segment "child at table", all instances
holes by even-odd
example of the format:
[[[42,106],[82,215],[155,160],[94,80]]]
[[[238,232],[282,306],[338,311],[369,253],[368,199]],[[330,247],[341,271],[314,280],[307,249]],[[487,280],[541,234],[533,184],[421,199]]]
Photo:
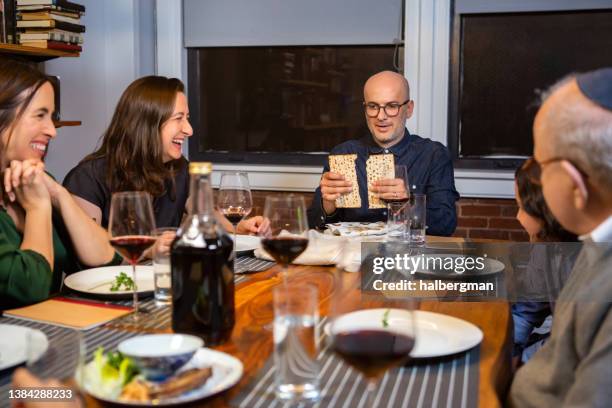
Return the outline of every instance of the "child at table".
[[[518,210],[516,217],[528,234],[531,243],[577,242],[577,236],[563,228],[552,215],[544,199],[539,181],[540,173],[540,168],[538,164],[533,158],[529,158],[515,173],[515,194]],[[543,327],[538,333],[533,330],[543,325],[548,317],[552,315],[554,307],[554,302],[517,302],[512,305],[512,311],[514,326],[514,343],[513,354],[515,365],[526,362],[542,345],[550,333]],[[531,248],[530,259],[527,274],[542,274],[534,269],[552,261],[556,257],[558,267],[553,272],[559,287],[555,288],[547,288],[542,291],[559,293],[570,272],[578,250],[570,252],[569,257],[561,257],[557,254],[552,254],[551,246],[541,245],[536,245]],[[545,279],[541,276],[536,276],[541,281]],[[545,272],[551,268],[544,268]]]
[[[16,61],[0,61],[0,166],[2,170],[3,193],[0,199],[0,310],[44,300],[60,286],[62,273],[79,270],[83,266],[99,266],[113,261],[120,262],[109,242],[106,232],[90,219],[75,202],[67,191],[44,171],[43,161],[49,144],[57,134],[51,116],[54,110],[54,90],[47,77],[31,66]]]

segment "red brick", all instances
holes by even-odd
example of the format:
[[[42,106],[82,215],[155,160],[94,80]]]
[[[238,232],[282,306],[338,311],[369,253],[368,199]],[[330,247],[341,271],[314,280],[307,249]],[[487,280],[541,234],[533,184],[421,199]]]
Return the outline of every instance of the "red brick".
[[[460,217],[458,220],[458,227],[475,228],[486,228],[487,226],[487,218],[480,218],[464,217]]]
[[[489,228],[496,229],[522,230],[523,229],[520,223],[514,218],[489,218]]]
[[[474,205],[470,205],[466,206],[461,206],[461,216],[500,216],[500,207],[496,206]]]
[[[512,199],[497,199],[481,198],[476,200],[476,203],[481,204],[494,205],[503,206],[510,205],[514,205],[515,203],[516,202]]]
[[[509,240],[509,231],[498,230],[476,229],[471,229],[469,232],[469,238],[484,238],[488,239]]]
[[[523,242],[529,241],[529,237],[527,233],[524,231],[513,231],[511,232],[510,233],[510,238],[512,241]]]
[[[501,215],[507,217],[515,217],[518,210],[518,207],[515,205],[511,206],[505,206],[501,208]]]

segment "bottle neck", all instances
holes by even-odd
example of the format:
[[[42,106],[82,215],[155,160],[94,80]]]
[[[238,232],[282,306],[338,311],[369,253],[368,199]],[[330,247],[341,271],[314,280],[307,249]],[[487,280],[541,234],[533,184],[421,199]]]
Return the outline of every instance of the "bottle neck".
[[[189,211],[189,215],[199,215],[214,221],[214,207],[212,186],[211,184],[210,175],[194,174],[190,174],[190,191],[191,201]]]

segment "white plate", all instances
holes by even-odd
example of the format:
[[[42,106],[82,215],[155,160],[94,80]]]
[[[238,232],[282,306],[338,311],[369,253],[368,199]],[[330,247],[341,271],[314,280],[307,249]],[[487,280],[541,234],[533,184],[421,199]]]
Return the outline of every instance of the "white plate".
[[[451,355],[467,350],[479,344],[483,338],[483,333],[477,326],[464,320],[450,316],[426,311],[416,310],[412,312],[415,322],[416,343],[410,357],[417,358],[430,358]],[[384,315],[387,309],[368,309],[349,313],[353,316],[351,326],[355,328],[362,327],[370,328],[375,327],[380,327]],[[408,312],[397,309],[391,309],[387,320],[390,326],[405,327],[409,321]],[[331,326],[328,322],[324,329],[327,336],[331,334]]]
[[[3,333],[0,337],[0,371],[24,363],[28,358],[28,336],[32,349],[30,353],[31,359],[35,361],[44,354],[48,347],[48,343],[47,336],[40,330],[14,325],[4,324],[0,324],[0,333]]]
[[[243,374],[243,365],[240,360],[228,354],[218,351],[206,348],[200,348],[193,357],[180,371],[186,370],[192,368],[197,368],[212,367],[212,376],[201,387],[190,390],[184,393],[172,398],[156,401],[155,403],[127,402],[99,397],[85,389],[85,391],[96,398],[106,402],[130,406],[168,406],[187,403],[197,401],[227,390],[237,384]]]
[[[248,235],[237,235],[236,251],[239,252],[252,251],[260,247],[260,237],[256,236]]]
[[[110,287],[119,273],[123,272],[132,278],[132,267],[129,265],[102,267],[85,270],[69,275],[65,278],[64,283],[67,287],[75,291],[86,294],[93,295],[117,298],[131,298],[132,294],[131,290],[126,291],[124,290],[114,292],[110,291]],[[138,294],[144,296],[152,294],[154,290],[154,277],[153,266],[147,265],[137,265],[136,271]]]

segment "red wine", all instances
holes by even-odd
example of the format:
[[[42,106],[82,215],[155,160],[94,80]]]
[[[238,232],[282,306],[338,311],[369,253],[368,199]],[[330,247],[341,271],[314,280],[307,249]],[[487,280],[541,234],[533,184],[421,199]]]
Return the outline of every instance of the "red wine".
[[[150,247],[155,243],[156,239],[150,236],[121,236],[117,237],[111,238],[110,243],[127,261],[134,265],[142,255],[144,251]]]
[[[409,197],[402,197],[400,198],[390,198],[392,199],[386,198],[380,198],[381,200],[382,201],[386,203],[405,203],[409,201]]]
[[[249,211],[241,207],[229,207],[229,208],[221,210],[224,215],[234,226],[238,224],[242,219],[244,217],[248,214]]]
[[[367,377],[371,378],[375,378],[381,375],[389,368],[400,365],[409,359],[409,355],[413,348],[416,340],[413,337],[383,330],[370,329],[368,330],[359,330],[342,332],[334,336],[332,347],[334,351],[340,355],[346,362],[360,371]]]
[[[206,239],[202,247],[187,246],[180,238],[174,242],[171,254],[171,268],[173,287],[172,327],[175,332],[192,334],[203,339],[207,347],[221,344],[230,338],[235,322],[234,289],[234,278],[231,239],[226,235],[221,235],[214,239]]]
[[[288,237],[277,237],[273,238],[267,238],[262,240],[262,246],[278,263],[285,264],[289,264],[301,254],[308,247],[308,239],[304,238]]]

